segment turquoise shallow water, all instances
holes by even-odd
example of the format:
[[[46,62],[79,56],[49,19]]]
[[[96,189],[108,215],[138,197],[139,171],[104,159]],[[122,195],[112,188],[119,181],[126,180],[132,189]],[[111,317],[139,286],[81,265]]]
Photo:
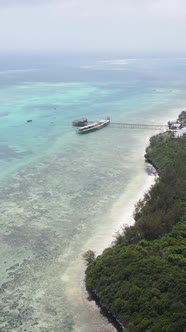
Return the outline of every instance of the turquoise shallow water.
[[[148,180],[143,157],[145,147],[149,138],[155,131],[120,129],[110,126],[100,131],[87,135],[77,135],[70,121],[84,115],[93,121],[108,116],[115,122],[127,122],[164,124],[170,118],[174,118],[185,105],[185,81],[176,74],[181,69],[183,73],[186,65],[175,62],[174,66],[169,64],[162,73],[163,64],[148,60],[129,62],[128,66],[101,62],[88,59],[84,61],[85,69],[79,62],[62,65],[40,66],[37,71],[4,70],[1,76],[0,105],[0,131],[1,135],[0,150],[0,172],[1,176],[0,191],[1,228],[0,241],[1,251],[0,278],[1,282],[0,323],[1,331],[58,331],[96,332],[116,330],[100,314],[94,304],[88,301],[84,286],[84,265],[81,254],[90,248],[99,253],[113,240],[112,235],[120,224],[129,222],[122,217]],[[26,123],[27,119],[32,119],[32,123]],[[31,67],[38,67],[33,62]]]
[[[0,155],[2,162],[0,170],[2,175],[9,170],[37,158],[46,153],[48,149],[55,149],[56,141],[63,138],[64,146],[69,143],[74,139],[74,129],[70,125],[72,120],[83,115],[94,121],[103,117],[110,116],[113,122],[121,121],[148,122],[159,121],[157,114],[159,108],[161,113],[164,105],[173,107],[172,103],[176,103],[179,95],[179,89],[162,88],[155,89],[145,85],[140,87],[140,82],[113,82],[107,83],[94,82],[92,83],[28,83],[11,86],[1,90],[0,94],[1,102],[0,108],[1,120],[1,146]],[[33,123],[27,123],[27,119],[32,119]],[[156,107],[156,112],[153,116]]]

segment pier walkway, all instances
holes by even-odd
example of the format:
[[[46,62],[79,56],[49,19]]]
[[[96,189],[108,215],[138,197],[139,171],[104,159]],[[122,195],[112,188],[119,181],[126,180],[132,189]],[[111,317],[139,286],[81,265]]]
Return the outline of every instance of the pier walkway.
[[[130,123],[112,122],[111,120],[110,125],[111,126],[116,128],[120,128],[135,129],[143,129],[160,130],[168,130],[168,125],[154,124],[150,124],[134,123]],[[97,121],[89,121],[89,123],[92,123]]]

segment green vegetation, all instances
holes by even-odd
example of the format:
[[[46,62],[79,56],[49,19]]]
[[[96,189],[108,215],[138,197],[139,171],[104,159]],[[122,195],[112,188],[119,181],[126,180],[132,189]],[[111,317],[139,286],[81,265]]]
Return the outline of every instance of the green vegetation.
[[[149,193],[145,195],[144,199],[139,201],[135,210],[135,225],[125,229],[124,234],[117,239],[127,244],[136,243],[142,239],[151,240],[159,238],[168,232],[172,230],[173,226],[185,215],[186,211],[186,161],[186,137],[176,139],[172,137],[172,133],[165,133],[167,134],[162,134],[152,137],[150,141],[150,145],[147,149],[145,157],[155,165],[161,175],[155,186],[152,187]]]
[[[95,261],[96,255],[95,257],[95,252],[91,250],[89,250],[83,254],[83,258],[86,262],[87,265],[89,265]]]
[[[102,255],[97,257],[95,261],[90,262],[86,271],[86,285],[89,292],[96,295],[104,306],[125,326],[129,332],[186,332],[186,326],[186,165],[186,137],[174,139],[170,133],[155,136],[151,138],[150,145],[147,149],[145,157],[157,167],[160,173],[160,177],[147,195],[136,205],[134,226],[128,227],[122,233],[117,235],[114,246],[105,250]]]
[[[186,125],[186,110],[185,110],[183,111],[182,111],[178,118],[178,120],[182,125]]]

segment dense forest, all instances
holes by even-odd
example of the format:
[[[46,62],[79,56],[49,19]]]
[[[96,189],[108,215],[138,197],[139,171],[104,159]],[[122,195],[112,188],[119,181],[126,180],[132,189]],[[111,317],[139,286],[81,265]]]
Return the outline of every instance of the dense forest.
[[[186,326],[186,136],[174,139],[173,133],[168,132],[151,138],[149,146],[146,151],[145,158],[155,166],[160,175],[156,182],[144,199],[139,201],[135,208],[135,225],[124,229],[122,233],[117,235],[114,245],[106,250],[95,259],[94,253],[90,251],[84,255],[88,266],[86,272],[86,287],[90,294],[96,295],[102,305],[110,311],[129,332],[186,332]]]

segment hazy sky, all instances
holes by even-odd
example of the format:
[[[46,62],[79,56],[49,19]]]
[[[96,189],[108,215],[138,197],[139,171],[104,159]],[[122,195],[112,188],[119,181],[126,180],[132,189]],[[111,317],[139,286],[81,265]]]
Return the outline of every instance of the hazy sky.
[[[186,0],[0,0],[0,51],[10,50],[39,51],[102,51],[131,52],[136,51],[141,52],[145,51],[150,52],[186,52]]]

